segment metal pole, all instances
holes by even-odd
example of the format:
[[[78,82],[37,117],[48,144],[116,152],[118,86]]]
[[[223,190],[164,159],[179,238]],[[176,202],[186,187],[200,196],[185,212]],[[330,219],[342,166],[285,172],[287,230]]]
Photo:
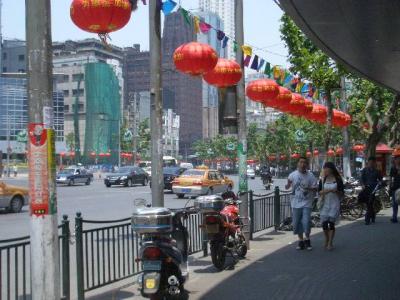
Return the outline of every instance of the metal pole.
[[[10,177],[10,155],[11,151],[10,136],[10,120],[8,108],[9,108],[8,97],[7,98],[7,158],[6,162],[7,166],[6,174],[7,172],[7,177]]]
[[[121,167],[121,115],[118,121],[118,167]]]
[[[246,113],[245,84],[244,79],[245,75],[243,63],[243,53],[240,45],[244,44],[243,12],[243,0],[235,0],[235,38],[239,46],[236,55],[236,60],[241,66],[243,72],[243,76],[237,86],[237,99],[238,121],[238,148],[239,170],[239,192],[242,203],[240,207],[240,213],[243,218],[244,224],[244,233],[246,240],[247,246],[249,249],[249,239],[250,237],[249,222],[248,189],[248,185],[246,173],[247,167],[247,136]]]
[[[160,9],[158,6],[158,1],[149,1],[149,9],[150,61],[150,77],[151,87],[150,91],[151,101],[151,154],[152,182],[152,205],[160,207],[164,207],[162,157],[162,104],[161,81],[161,26]]]
[[[350,143],[349,131],[348,127],[343,127],[342,131],[343,139],[343,174],[345,178],[350,178],[351,176],[350,155],[351,154]],[[343,75],[341,78],[341,89],[342,111],[346,114],[348,109],[347,104],[347,99],[345,82],[345,78]]]
[[[31,288],[33,300],[52,300],[60,298],[60,283],[58,231],[55,173],[55,153],[54,131],[52,119],[53,115],[52,76],[52,51],[51,28],[51,15],[50,0],[38,0],[34,1],[26,1],[26,22],[28,93],[29,139],[29,192],[31,203],[31,231],[30,235],[31,247]]]

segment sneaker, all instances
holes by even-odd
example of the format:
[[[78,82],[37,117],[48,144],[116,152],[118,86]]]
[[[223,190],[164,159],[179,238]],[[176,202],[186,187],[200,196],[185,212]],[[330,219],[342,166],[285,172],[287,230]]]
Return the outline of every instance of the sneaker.
[[[296,250],[304,250],[305,249],[305,245],[304,241],[299,241],[298,243],[298,247],[297,245]]]
[[[311,251],[313,249],[311,243],[311,241],[309,240],[305,240],[304,243],[307,250]]]

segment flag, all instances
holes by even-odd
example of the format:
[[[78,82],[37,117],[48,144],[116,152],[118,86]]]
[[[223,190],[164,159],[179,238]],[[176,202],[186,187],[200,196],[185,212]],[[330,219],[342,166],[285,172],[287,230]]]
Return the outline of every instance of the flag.
[[[194,30],[196,34],[200,33],[200,21],[199,17],[195,16],[193,17],[194,25]]]
[[[236,41],[233,41],[233,49],[235,53],[237,52],[238,48],[238,46]]]
[[[211,25],[206,23],[202,21],[200,23],[200,28],[201,32],[205,34],[209,32],[211,28]]]
[[[222,48],[226,48],[229,38],[226,36],[225,36],[222,43]]]
[[[247,55],[244,59],[244,63],[243,61],[244,66],[248,67],[250,63],[251,59],[251,56]]]
[[[307,93],[309,90],[309,86],[307,83],[303,85],[301,89],[301,93]]]
[[[165,15],[167,16],[168,15],[173,11],[177,4],[176,2],[171,0],[168,0],[162,4],[162,10],[164,14]]]
[[[268,77],[269,79],[271,75],[271,66],[269,62],[267,62],[266,65],[264,72],[264,75],[265,73]]]
[[[224,39],[225,35],[225,33],[223,31],[219,30],[217,32],[217,39],[221,41]]]
[[[259,58],[258,55],[255,55],[253,61],[251,65],[251,69],[256,70],[258,70],[258,62]]]
[[[275,80],[279,80],[281,74],[280,71],[280,67],[278,66],[274,66],[272,69],[273,77]]]
[[[292,81],[293,77],[289,72],[285,72],[286,74],[286,76],[284,80],[284,85],[286,86],[290,85],[291,81]]]
[[[252,48],[249,46],[243,45],[242,48],[243,54],[246,56],[251,56],[252,54]]]
[[[263,59],[262,58],[257,69],[257,71],[260,71],[264,65],[265,64],[265,60]]]
[[[185,20],[188,25],[191,25],[191,18],[188,11],[182,8],[180,8],[181,13]]]

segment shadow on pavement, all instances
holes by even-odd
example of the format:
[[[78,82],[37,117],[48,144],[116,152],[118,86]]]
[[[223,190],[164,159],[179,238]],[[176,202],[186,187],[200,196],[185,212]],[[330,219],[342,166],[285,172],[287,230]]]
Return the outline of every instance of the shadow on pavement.
[[[213,288],[200,299],[217,299],[321,299],[326,300],[330,299],[353,300],[400,299],[400,224],[391,224],[388,217],[378,217],[376,224],[367,226],[361,221],[338,227],[333,251],[327,251],[323,249],[324,238],[322,233],[317,234],[312,237],[313,251],[295,251],[295,244],[286,246],[260,259],[234,274]]]
[[[133,299],[135,295],[134,293],[126,291],[113,291],[115,292],[111,292],[97,296],[87,297],[84,299],[91,300],[116,300]]]

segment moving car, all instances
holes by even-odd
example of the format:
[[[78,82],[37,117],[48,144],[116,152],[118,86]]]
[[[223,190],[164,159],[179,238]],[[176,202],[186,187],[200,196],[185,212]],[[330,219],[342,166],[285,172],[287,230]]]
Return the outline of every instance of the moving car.
[[[185,168],[177,167],[164,167],[163,169],[164,185],[164,189],[172,191],[172,182],[178,177],[186,170]],[[150,188],[151,186],[151,180],[150,182]]]
[[[131,187],[135,184],[141,184],[144,186],[146,186],[148,182],[148,175],[142,168],[135,166],[126,166],[120,168],[113,173],[107,175],[105,179],[104,178],[104,183],[106,187],[110,187],[113,185],[122,185],[127,187]]]
[[[221,193],[228,191],[230,189],[232,189],[234,184],[232,180],[225,176],[221,172],[211,169],[199,168],[197,169],[189,169],[182,173],[182,175],[175,179],[172,183],[172,189],[174,193],[179,197],[177,198],[182,198],[186,195],[195,196],[201,195]]]
[[[56,178],[56,183],[59,184],[65,184],[69,186],[79,183],[87,185],[90,185],[91,181],[93,181],[93,174],[82,168],[68,168],[58,172]]]
[[[0,208],[5,209],[10,212],[16,213],[20,212],[23,206],[28,204],[29,200],[29,190],[26,188],[17,186],[9,185],[3,182],[0,182]]]
[[[252,178],[250,179],[255,179],[256,174],[255,173],[254,169],[250,168],[247,168],[246,174],[247,172],[247,177]]]

